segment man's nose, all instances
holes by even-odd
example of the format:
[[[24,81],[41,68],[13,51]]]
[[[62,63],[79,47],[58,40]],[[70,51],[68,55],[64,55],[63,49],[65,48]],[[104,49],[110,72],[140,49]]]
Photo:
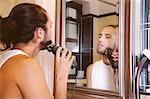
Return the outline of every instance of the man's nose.
[[[102,35],[100,39],[99,37],[99,42],[101,42],[105,41],[105,39]]]

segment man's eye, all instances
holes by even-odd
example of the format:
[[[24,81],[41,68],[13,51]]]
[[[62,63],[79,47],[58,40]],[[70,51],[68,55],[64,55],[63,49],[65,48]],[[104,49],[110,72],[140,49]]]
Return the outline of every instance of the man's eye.
[[[101,36],[103,35],[99,35],[99,38],[103,37]]]
[[[107,35],[106,38],[109,39],[112,37],[109,35]]]

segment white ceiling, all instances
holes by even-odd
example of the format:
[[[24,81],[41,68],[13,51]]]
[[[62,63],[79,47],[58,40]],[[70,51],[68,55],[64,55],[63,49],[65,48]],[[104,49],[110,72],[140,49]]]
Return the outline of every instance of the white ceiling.
[[[82,9],[83,7],[83,15],[88,14],[100,15],[109,13],[114,12],[116,12],[118,10],[116,6],[114,5],[116,5],[118,0],[71,0],[83,5]]]

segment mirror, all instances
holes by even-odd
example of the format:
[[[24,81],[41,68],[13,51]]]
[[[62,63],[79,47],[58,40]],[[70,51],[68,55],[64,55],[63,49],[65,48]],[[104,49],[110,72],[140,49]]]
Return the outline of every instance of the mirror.
[[[119,15],[118,10],[119,0],[66,0],[62,0],[62,30],[61,39],[60,41],[62,46],[66,47],[72,50],[73,54],[76,56],[77,66],[78,68],[71,69],[68,82],[69,84],[71,83],[76,85],[76,86],[107,90],[117,91],[118,93],[119,77],[118,73],[119,73],[118,68],[116,69],[112,68],[111,64],[106,57],[108,57],[107,54],[103,55],[107,48],[108,48],[110,53],[115,50],[116,53],[118,53],[118,49],[119,29],[118,24],[119,26]],[[101,49],[102,47],[103,51],[101,53]],[[96,65],[91,65],[91,64],[95,64]],[[102,43],[99,42],[104,42]]]

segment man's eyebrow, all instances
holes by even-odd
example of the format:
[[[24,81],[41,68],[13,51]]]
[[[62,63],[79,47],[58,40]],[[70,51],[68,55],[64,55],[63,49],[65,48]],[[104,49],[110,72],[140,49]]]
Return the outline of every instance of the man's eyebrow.
[[[104,35],[111,36],[110,34],[106,34]]]
[[[104,33],[99,33],[99,35],[103,35],[110,36],[112,35],[110,33],[104,34],[106,33],[102,34]]]

